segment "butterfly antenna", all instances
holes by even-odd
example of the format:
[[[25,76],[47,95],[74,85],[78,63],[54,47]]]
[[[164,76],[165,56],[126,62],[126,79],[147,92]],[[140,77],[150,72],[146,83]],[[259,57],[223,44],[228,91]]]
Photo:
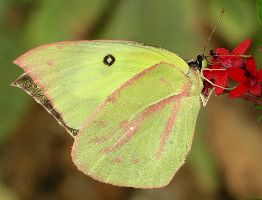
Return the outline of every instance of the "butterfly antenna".
[[[223,7],[220,12],[219,18],[218,18],[216,23],[213,28],[213,29],[208,38],[204,46],[203,51],[203,56],[205,54],[206,48],[207,48],[210,41],[217,27],[220,22],[225,11],[225,10]]]

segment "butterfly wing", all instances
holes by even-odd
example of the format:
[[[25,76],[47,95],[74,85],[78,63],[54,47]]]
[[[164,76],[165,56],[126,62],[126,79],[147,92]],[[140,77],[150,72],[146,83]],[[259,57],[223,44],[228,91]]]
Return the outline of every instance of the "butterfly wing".
[[[89,114],[114,91],[118,87],[136,74],[153,65],[161,62],[176,63],[177,66],[185,75],[188,71],[188,66],[181,58],[174,54],[163,49],[146,46],[136,43],[120,41],[77,41],[73,42],[62,42],[41,46],[30,51],[15,60],[14,63],[18,65],[24,69],[25,73],[12,84],[23,89],[35,98],[35,100],[45,107],[58,121],[63,126],[73,135],[77,133],[82,124]]]
[[[192,69],[186,76],[179,67],[165,63],[160,63],[144,70],[136,75],[126,82],[109,96],[89,117],[81,129],[75,140],[72,151],[73,161],[80,170],[97,180],[115,185],[140,188],[155,188],[164,186],[168,184],[176,172],[182,165],[191,147],[192,140],[196,121],[200,106],[200,100],[199,96],[201,89],[201,83],[199,80],[199,73],[194,73]]]

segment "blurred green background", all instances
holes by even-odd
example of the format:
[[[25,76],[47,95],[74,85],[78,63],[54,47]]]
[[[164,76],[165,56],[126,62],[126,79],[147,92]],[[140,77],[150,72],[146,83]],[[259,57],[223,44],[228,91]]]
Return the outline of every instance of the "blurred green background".
[[[70,154],[72,139],[45,110],[19,89],[10,87],[10,83],[22,73],[21,69],[11,63],[14,59],[26,51],[42,44],[65,40],[96,39],[120,39],[137,41],[156,46],[160,46],[176,53],[186,60],[193,58],[202,53],[203,46],[211,31],[222,8],[227,9],[209,45],[209,49],[220,47],[231,49],[248,37],[253,41],[250,51],[255,57],[259,66],[262,66],[262,56],[258,49],[262,44],[262,27],[259,23],[259,15],[262,19],[262,11],[258,14],[258,7],[262,8],[262,1],[246,0],[188,0],[184,1],[172,0],[44,0],[0,0],[0,149],[0,200],[61,199],[91,199],[126,199],[130,200],[151,199],[253,199],[262,197],[262,126],[257,120],[261,112],[250,103],[243,100],[237,100],[231,101],[225,97],[212,97],[207,107],[202,108],[198,122],[193,145],[189,158],[185,164],[167,187],[153,190],[142,190],[116,187],[97,182],[77,171],[76,167],[72,164]]]

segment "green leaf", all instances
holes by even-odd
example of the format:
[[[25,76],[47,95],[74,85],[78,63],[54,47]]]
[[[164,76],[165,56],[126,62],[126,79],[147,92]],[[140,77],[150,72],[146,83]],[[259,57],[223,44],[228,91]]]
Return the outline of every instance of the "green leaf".
[[[18,90],[15,90],[10,84],[22,71],[16,67],[12,64],[12,60],[17,56],[19,51],[21,51],[21,44],[19,40],[23,31],[18,29],[13,30],[5,29],[0,31],[0,57],[1,63],[0,70],[1,68],[0,77],[0,111],[1,109],[0,116],[1,121],[0,130],[0,140],[4,139],[7,135],[13,131],[16,127],[17,122],[21,119],[22,114],[27,104],[26,103],[29,98]]]
[[[262,106],[260,105],[256,105],[254,106],[258,109],[262,109]]]
[[[258,19],[261,25],[262,25],[262,0],[257,0],[257,5]]]
[[[91,30],[94,25],[101,14],[107,7],[111,0],[102,0],[104,1],[97,0],[93,1],[79,0],[75,1],[67,0],[47,0],[41,2],[31,15],[28,25],[26,29],[26,36],[27,42],[33,46],[38,44],[49,43],[57,41],[70,40],[82,38],[85,38]]]

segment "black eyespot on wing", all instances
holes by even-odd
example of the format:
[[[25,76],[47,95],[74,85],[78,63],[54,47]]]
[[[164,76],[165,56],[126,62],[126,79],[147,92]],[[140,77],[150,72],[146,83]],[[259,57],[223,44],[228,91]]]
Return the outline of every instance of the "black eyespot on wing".
[[[115,62],[115,57],[113,55],[109,54],[104,57],[103,62],[105,65],[110,66],[114,64]]]

